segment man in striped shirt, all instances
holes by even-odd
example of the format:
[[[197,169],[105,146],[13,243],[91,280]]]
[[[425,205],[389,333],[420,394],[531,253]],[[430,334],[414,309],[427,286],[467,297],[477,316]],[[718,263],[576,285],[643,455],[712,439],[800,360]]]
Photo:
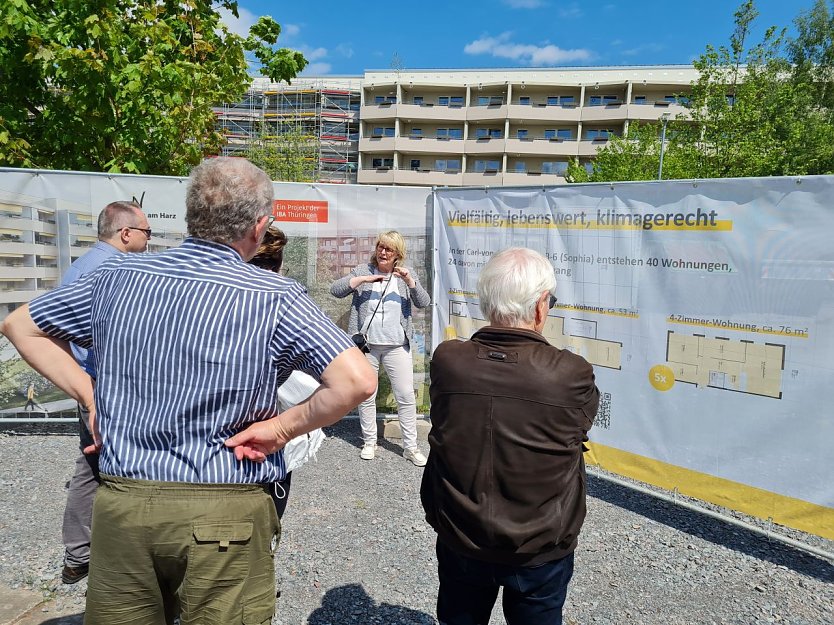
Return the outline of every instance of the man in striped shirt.
[[[183,624],[269,623],[274,609],[274,571],[272,557],[281,528],[264,485],[285,477],[282,447],[293,437],[336,421],[372,393],[377,381],[362,352],[312,303],[299,283],[245,263],[253,256],[271,220],[273,188],[266,174],[243,159],[218,158],[205,161],[192,172],[186,199],[189,238],[178,248],[151,255],[121,255],[103,263],[98,271],[40,297],[8,316],[1,329],[31,366],[90,409],[102,480],[94,506],[92,550],[85,621],[88,625],[171,623],[178,612]],[[277,416],[274,409],[277,388],[297,368],[321,380],[321,387],[308,400]],[[95,385],[68,352],[67,341],[93,349],[99,373]]]

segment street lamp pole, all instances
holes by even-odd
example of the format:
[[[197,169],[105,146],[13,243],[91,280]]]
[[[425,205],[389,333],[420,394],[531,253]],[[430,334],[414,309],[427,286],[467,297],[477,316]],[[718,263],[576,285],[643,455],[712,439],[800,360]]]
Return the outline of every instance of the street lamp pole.
[[[660,145],[659,165],[658,174],[658,180],[662,180],[663,163],[665,147],[666,128],[670,117],[670,114],[667,112],[662,114],[661,118],[662,126]]]

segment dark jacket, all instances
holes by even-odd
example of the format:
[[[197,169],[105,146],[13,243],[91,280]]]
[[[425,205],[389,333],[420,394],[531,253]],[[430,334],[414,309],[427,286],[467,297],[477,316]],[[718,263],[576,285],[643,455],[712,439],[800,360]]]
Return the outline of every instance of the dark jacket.
[[[508,565],[533,566],[558,559],[574,551],[585,514],[585,471],[582,448],[597,412],[599,393],[595,385],[592,366],[582,357],[552,346],[540,334],[528,330],[488,327],[479,330],[469,341],[446,341],[437,347],[431,361],[431,450],[421,486],[421,498],[427,519],[446,546],[471,558]]]

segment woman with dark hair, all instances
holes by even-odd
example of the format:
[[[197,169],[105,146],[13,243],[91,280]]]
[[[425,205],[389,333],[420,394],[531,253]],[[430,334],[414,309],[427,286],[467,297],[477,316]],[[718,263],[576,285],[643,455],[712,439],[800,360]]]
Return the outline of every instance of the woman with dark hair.
[[[293,470],[303,464],[315,454],[326,437],[320,428],[309,433],[292,439],[283,449],[287,473],[285,479],[274,483],[270,492],[279,518],[281,518],[286,508]],[[287,236],[277,227],[269,227],[257,252],[249,262],[263,269],[277,273],[282,269],[284,249],[287,243]],[[300,371],[294,371],[278,390],[278,408],[280,413],[305,400],[318,388],[319,384],[314,378]]]
[[[422,309],[430,304],[430,297],[417,278],[413,269],[405,265],[406,242],[398,231],[389,231],[378,235],[369,263],[358,265],[349,274],[331,284],[331,294],[340,298],[352,295],[348,334],[365,336],[367,359],[378,373],[381,364],[387,372],[397,404],[403,443],[403,456],[415,465],[421,467],[428,461],[417,445],[416,412],[411,345],[413,338],[412,306]],[[377,444],[376,393],[359,405],[359,412],[363,441],[360,457],[365,460],[373,460]]]

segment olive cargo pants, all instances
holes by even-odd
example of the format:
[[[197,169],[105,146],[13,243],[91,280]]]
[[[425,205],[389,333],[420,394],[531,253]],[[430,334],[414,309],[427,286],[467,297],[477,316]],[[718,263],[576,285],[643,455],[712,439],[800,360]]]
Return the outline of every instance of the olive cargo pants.
[[[178,614],[182,625],[269,625],[275,608],[275,586],[273,554],[280,536],[280,525],[271,498],[260,485],[169,483],[103,476],[93,509],[93,527],[85,625],[169,625]]]

